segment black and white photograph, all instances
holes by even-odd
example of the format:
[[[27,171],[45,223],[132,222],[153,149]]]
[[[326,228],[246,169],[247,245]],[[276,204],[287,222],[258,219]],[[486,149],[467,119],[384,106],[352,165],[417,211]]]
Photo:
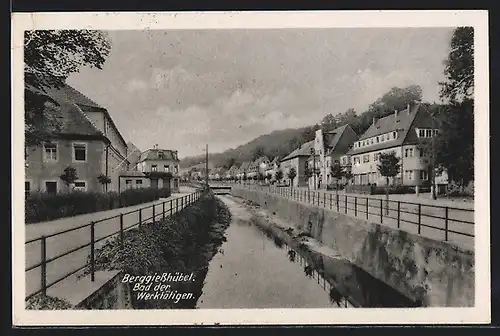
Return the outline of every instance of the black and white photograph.
[[[214,324],[485,323],[490,321],[489,226],[488,17],[486,11],[353,12],[191,13],[42,13],[13,15],[13,266],[14,324]]]

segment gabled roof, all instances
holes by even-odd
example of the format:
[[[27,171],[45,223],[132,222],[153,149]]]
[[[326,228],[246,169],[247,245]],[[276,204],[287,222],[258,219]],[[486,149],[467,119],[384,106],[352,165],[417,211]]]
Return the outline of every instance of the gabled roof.
[[[149,149],[143,152],[142,152],[138,162],[147,161],[159,161],[166,160],[179,161],[177,154],[177,151],[172,150],[160,149]]]
[[[59,88],[50,87],[52,88],[44,88],[44,89],[48,95],[59,101],[64,100],[72,102],[78,105],[86,112],[91,112],[87,109],[96,110],[104,113],[117,133],[120,139],[126,147],[126,142],[118,129],[115,124],[109,113],[105,108],[101,106],[79,91],[67,84],[65,84]]]
[[[260,164],[266,161],[268,161],[270,160],[266,157],[268,156],[263,156],[256,159],[256,160],[251,163],[251,167],[256,167],[260,166]]]
[[[241,172],[242,172],[248,169],[251,163],[252,162],[246,161],[248,162],[243,162],[240,167],[239,170]]]
[[[324,135],[325,144],[326,152],[325,154],[328,155],[332,153],[335,149],[341,138],[343,134],[349,126],[348,124],[341,126],[332,131],[326,132]]]
[[[83,111],[74,103],[66,99],[62,99],[58,97],[54,97],[35,89],[27,89],[36,95],[42,95],[48,98],[55,103],[54,107],[47,107],[46,110],[47,115],[51,116],[60,127],[56,135],[88,136],[92,137],[105,138],[104,134],[97,128]]]
[[[291,153],[281,160],[281,162],[289,160],[294,158],[298,156],[310,156],[311,154],[310,152],[311,148],[314,148],[314,140],[313,140],[302,145]]]
[[[271,162],[272,165],[279,163],[280,159],[279,155],[278,157],[277,155],[276,158],[275,156]]]
[[[378,120],[368,128],[368,130],[360,137],[358,141],[365,140],[383,134],[393,132],[397,132],[397,138],[393,140],[382,142],[374,145],[352,148],[347,154],[352,155],[370,152],[384,149],[399,146],[405,143],[406,138],[409,131],[412,127],[413,122],[422,109],[421,104],[417,104],[397,113],[397,115],[394,113]]]

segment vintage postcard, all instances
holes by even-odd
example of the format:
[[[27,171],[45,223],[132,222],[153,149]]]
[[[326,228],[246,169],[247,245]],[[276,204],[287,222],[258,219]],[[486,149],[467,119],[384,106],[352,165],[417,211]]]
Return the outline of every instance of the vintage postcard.
[[[12,14],[13,104],[13,325],[48,325],[383,324],[490,323],[488,12],[482,11],[313,11],[305,12],[20,13]]]

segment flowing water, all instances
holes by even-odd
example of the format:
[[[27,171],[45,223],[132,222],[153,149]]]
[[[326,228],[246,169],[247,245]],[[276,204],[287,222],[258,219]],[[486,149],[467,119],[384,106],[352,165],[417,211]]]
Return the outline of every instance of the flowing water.
[[[286,235],[262,229],[253,223],[251,214],[244,205],[229,196],[220,196],[232,212],[232,221],[226,232],[227,239],[210,263],[201,295],[197,302],[197,308],[321,308],[360,307],[405,307],[416,306],[413,302],[357,267],[345,261],[306,250],[298,246]]]

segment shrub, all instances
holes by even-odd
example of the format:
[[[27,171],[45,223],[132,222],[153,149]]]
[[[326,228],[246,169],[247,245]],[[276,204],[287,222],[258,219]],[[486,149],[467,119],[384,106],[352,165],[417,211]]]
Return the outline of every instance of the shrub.
[[[402,185],[397,185],[395,186],[390,186],[389,189],[389,194],[402,194],[413,193],[415,192],[414,187]],[[371,193],[372,195],[385,194],[386,192],[385,186],[381,186],[377,187],[378,186],[372,186],[371,189]]]
[[[141,188],[125,190],[120,194],[116,192],[109,192],[105,193],[93,192],[74,191],[69,193],[50,194],[46,193],[31,193],[26,197],[25,210],[25,223],[33,223],[89,213],[131,206],[156,200],[161,197],[169,197],[171,193],[168,188],[161,189],[151,188]]]

